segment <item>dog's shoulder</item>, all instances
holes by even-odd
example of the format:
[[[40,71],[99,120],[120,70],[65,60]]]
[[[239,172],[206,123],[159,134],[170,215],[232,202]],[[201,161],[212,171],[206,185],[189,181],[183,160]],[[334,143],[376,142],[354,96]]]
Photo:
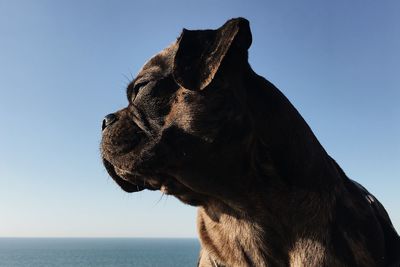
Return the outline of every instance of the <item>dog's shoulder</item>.
[[[383,249],[383,259],[380,259],[388,266],[400,266],[400,239],[391,221],[387,212],[383,206],[374,195],[370,193],[367,189],[357,182],[348,178],[336,162],[335,163],[343,179],[344,185],[346,191],[336,211],[340,224],[340,218],[347,217],[351,223],[346,223],[345,230],[348,234],[346,237],[350,240],[349,244],[356,244],[355,240],[364,240],[365,246],[371,250],[372,255],[380,255],[379,250]],[[342,209],[342,205],[348,206]],[[357,239],[356,235],[359,235]]]
[[[361,195],[369,204],[372,210],[374,215],[378,221],[381,227],[382,233],[384,237],[385,246],[386,250],[386,261],[392,266],[400,266],[400,240],[398,235],[391,221],[387,212],[381,203],[366,189],[361,185],[355,181],[350,180],[351,182],[357,189]]]

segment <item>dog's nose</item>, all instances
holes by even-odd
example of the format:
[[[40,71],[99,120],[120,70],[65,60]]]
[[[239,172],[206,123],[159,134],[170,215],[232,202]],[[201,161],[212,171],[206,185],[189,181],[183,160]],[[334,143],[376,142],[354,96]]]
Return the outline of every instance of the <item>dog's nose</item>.
[[[102,123],[102,130],[103,130],[107,127],[113,123],[117,120],[117,116],[114,114],[109,114],[105,116]]]

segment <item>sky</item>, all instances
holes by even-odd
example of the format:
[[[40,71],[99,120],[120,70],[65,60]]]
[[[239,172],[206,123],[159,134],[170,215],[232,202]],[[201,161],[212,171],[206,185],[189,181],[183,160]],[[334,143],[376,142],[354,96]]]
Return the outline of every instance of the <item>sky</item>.
[[[379,1],[365,0],[322,1],[318,0],[292,1],[176,1],[44,1],[0,0],[0,237],[196,237],[196,208],[182,204],[172,196],[161,198],[161,192],[124,193],[108,176],[100,160],[101,121],[105,115],[126,106],[125,88],[147,59],[175,41],[183,28],[194,29],[218,28],[229,18],[241,16],[250,20],[254,43],[249,51],[249,61],[255,71],[273,83],[289,98],[306,120],[326,150],[341,166],[349,177],[361,183],[384,204],[396,228],[400,232],[400,49],[400,2],[396,0]]]

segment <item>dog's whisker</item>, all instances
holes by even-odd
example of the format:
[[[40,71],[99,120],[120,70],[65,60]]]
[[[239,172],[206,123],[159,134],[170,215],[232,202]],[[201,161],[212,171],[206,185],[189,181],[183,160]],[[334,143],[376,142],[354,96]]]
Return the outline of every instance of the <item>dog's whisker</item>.
[[[167,198],[168,200],[169,195],[168,195],[163,192],[162,195],[163,200],[164,198],[163,205],[164,207],[166,204]]]
[[[164,195],[163,191],[159,199],[156,203],[155,205],[159,204],[160,202],[163,198],[165,194]]]
[[[123,76],[127,81],[127,85],[134,79],[132,78],[132,79],[127,76],[126,74],[122,74]],[[130,75],[132,76],[132,74]]]

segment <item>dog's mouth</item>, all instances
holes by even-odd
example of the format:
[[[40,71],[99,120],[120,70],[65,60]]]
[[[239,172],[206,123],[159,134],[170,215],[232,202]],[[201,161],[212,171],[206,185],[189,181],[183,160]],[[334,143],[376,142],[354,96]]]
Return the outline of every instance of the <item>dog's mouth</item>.
[[[121,169],[111,163],[107,160],[103,158],[103,163],[106,169],[109,174],[118,185],[126,192],[131,193],[138,192],[142,191],[146,189],[151,191],[158,190],[167,195],[173,195],[183,202],[190,205],[197,206],[202,204],[205,197],[195,192],[183,184],[173,177],[167,174],[148,174],[144,175],[140,174],[133,174],[132,172]]]
[[[125,191],[129,193],[137,192],[145,190],[145,189],[154,191],[155,190],[165,191],[165,193],[173,193],[167,192],[167,189],[172,182],[172,177],[165,175],[154,175],[156,174],[148,175],[150,174],[145,175],[131,172],[122,169],[114,165],[106,159],[103,159],[104,166],[109,174],[118,185]]]
[[[110,163],[110,162],[103,158],[103,163],[108,173],[117,184],[125,191],[129,193],[143,191],[141,190],[147,189],[142,185],[133,183],[123,178],[119,175],[116,173],[119,172],[119,169]]]

